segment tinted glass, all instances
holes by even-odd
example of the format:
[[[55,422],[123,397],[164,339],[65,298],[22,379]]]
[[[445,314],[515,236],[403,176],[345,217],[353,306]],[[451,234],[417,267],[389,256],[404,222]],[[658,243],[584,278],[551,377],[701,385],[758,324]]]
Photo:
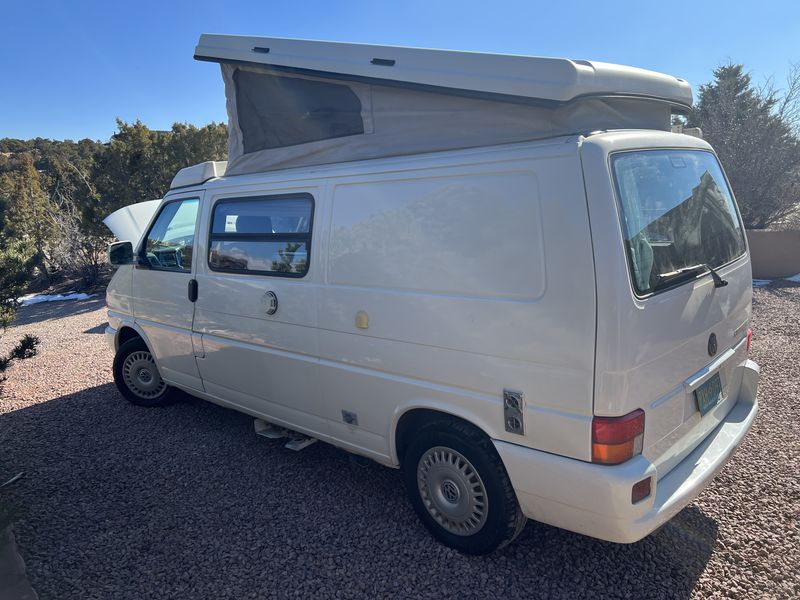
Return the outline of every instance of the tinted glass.
[[[212,267],[219,270],[240,271],[250,271],[303,274],[308,270],[308,251],[306,242],[294,241],[278,241],[218,240],[211,243],[210,263]]]
[[[313,201],[309,195],[295,197],[276,197],[221,200],[214,206],[209,253],[209,265],[214,270],[300,277],[308,271],[313,211]]]
[[[164,206],[149,232],[143,248],[144,257],[151,267],[160,269],[187,272],[191,271],[191,264],[194,241],[195,226],[199,202],[196,198],[168,203]]]
[[[716,158],[710,152],[681,150],[649,150],[621,153],[612,157],[612,168],[622,211],[623,230],[635,288],[639,294],[648,294],[678,281],[675,277],[681,270],[703,265],[718,268],[745,253],[744,235],[734,201]]]
[[[310,232],[311,200],[304,198],[299,199],[259,199],[243,201],[220,201],[215,208],[212,233],[272,234],[277,233],[306,233]]]
[[[358,96],[346,85],[238,70],[234,75],[238,120],[243,136],[244,153],[363,133],[362,107]]]

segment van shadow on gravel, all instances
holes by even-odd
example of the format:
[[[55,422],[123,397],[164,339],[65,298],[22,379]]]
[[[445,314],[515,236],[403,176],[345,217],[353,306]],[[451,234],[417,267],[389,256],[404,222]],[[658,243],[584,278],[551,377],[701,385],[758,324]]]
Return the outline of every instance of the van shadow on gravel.
[[[15,530],[32,584],[42,598],[170,598],[327,597],[338,594],[344,597],[608,597],[687,598],[711,555],[717,536],[717,524],[692,505],[659,533],[629,547],[611,544],[531,522],[516,543],[488,557],[467,557],[434,542],[419,523],[406,500],[399,472],[373,464],[359,466],[345,453],[320,442],[297,454],[283,448],[281,443],[254,436],[251,417],[191,398],[160,410],[136,407],[123,401],[111,383],[0,416],[0,472],[25,470],[27,475],[9,494],[21,514]]]
[[[102,290],[86,300],[75,300],[44,302],[27,306],[19,307],[13,326],[18,327],[80,314],[94,311],[105,306],[105,295]]]
[[[107,321],[96,326],[83,331],[84,334],[104,334],[108,325]]]

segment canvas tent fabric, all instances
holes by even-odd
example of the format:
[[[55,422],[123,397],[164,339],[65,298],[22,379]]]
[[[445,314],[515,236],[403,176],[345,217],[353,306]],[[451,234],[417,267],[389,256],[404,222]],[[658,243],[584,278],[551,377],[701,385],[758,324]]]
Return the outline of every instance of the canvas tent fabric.
[[[297,167],[517,142],[605,129],[643,128],[669,130],[671,111],[668,103],[633,97],[590,97],[561,104],[530,104],[470,97],[454,93],[435,92],[389,85],[381,85],[335,77],[321,77],[290,73],[265,67],[222,63],[221,68],[226,90],[229,140],[229,159],[226,176]]]

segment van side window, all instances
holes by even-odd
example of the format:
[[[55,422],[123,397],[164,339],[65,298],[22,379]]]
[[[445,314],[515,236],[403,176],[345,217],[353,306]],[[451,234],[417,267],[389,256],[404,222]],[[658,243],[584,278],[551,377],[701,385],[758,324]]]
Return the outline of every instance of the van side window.
[[[141,251],[142,257],[153,269],[183,272],[190,272],[191,268],[195,229],[199,199],[186,199],[165,204],[149,231]]]
[[[213,210],[208,262],[211,269],[217,271],[251,273],[290,277],[302,277],[308,272],[312,231],[313,209],[313,198],[307,193],[281,196],[226,199],[218,201]]]

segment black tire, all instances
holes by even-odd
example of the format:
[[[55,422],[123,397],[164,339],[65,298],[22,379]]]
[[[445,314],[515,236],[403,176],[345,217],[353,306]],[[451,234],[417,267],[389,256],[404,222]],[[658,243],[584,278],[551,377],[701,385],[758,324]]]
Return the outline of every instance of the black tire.
[[[463,553],[476,555],[487,554],[512,542],[522,531],[526,522],[503,464],[490,439],[478,429],[462,421],[448,419],[426,425],[416,433],[403,458],[403,476],[410,500],[420,520],[437,540]],[[462,510],[463,480],[456,478],[447,479],[447,469],[451,466],[464,470],[475,495],[474,508],[464,508],[470,517],[459,517],[452,522],[437,508],[453,506],[456,511]],[[431,479],[437,480],[437,484],[431,490]],[[426,460],[420,471],[420,461],[424,456]],[[435,448],[450,449],[450,453],[440,451]],[[440,468],[439,474],[432,474],[434,468]],[[445,504],[454,498],[456,503],[451,505]],[[470,474],[470,466],[478,478]],[[431,468],[431,461],[440,461]],[[485,504],[481,505],[483,496],[485,491]]]
[[[127,341],[120,346],[116,352],[113,364],[113,373],[115,384],[122,395],[133,404],[150,407],[155,407],[167,405],[174,400],[177,390],[163,382],[148,347],[142,339],[137,337]],[[126,365],[128,358],[132,357],[130,362]],[[148,381],[147,376],[153,378]]]

